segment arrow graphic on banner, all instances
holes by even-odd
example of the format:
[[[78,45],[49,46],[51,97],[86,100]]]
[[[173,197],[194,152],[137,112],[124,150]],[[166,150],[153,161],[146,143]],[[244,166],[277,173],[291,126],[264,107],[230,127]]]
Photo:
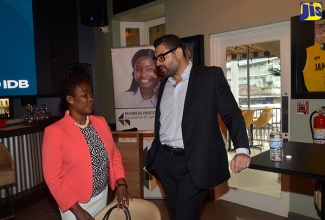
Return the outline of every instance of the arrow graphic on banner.
[[[123,126],[130,126],[130,124],[131,124],[129,119],[125,119],[124,114],[123,112],[119,117],[118,120]]]
[[[153,176],[148,172],[147,171],[144,165],[143,170],[143,178],[144,186],[149,190],[152,192],[153,191],[159,186],[159,181]],[[146,147],[143,152],[144,161],[146,161],[148,151],[148,147]]]

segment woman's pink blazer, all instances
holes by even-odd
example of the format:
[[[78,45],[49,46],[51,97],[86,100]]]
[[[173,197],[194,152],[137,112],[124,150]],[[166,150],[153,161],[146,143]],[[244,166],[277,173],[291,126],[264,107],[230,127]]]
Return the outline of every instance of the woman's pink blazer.
[[[92,195],[93,183],[93,179],[91,158],[87,142],[78,126],[74,124],[75,122],[69,115],[67,110],[65,116],[60,120],[45,128],[42,149],[42,158],[44,178],[47,185],[60,208],[63,212],[69,209],[77,202],[85,203],[89,201]],[[113,191],[115,188],[116,180],[120,178],[125,178],[125,174],[120,153],[116,147],[110,130],[105,119],[100,116],[89,115],[90,120],[104,144],[107,150],[109,159],[109,175],[108,183]]]

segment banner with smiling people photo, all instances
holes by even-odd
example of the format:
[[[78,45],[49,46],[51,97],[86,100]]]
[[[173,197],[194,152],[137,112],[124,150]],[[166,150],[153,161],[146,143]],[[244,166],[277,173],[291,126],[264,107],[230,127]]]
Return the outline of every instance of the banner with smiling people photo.
[[[160,82],[157,76],[157,68],[153,60],[154,56],[154,50],[153,46],[139,46],[135,47],[115,48],[111,49],[113,70],[113,76],[115,100],[116,130],[119,131],[130,129],[139,130],[153,130],[154,126],[155,108],[157,100],[158,90]]]

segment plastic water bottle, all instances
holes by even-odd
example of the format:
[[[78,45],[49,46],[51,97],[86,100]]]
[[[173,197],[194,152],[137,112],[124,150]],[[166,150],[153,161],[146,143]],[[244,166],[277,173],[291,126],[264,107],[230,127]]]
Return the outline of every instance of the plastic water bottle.
[[[282,135],[280,131],[279,131],[277,127],[274,127],[270,133],[270,159],[274,161],[282,161],[283,159],[283,144]]]

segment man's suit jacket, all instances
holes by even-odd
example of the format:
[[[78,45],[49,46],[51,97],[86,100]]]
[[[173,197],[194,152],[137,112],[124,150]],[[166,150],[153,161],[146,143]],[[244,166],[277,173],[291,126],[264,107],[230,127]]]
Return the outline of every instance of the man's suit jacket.
[[[64,117],[55,123],[45,128],[42,149],[42,157],[44,178],[52,194],[62,211],[65,211],[77,202],[87,203],[91,197],[93,188],[93,175],[91,158],[87,142],[78,126],[73,124],[75,122],[69,115],[67,111]],[[110,130],[105,119],[100,116],[89,115],[89,119],[106,147],[109,159],[109,176],[108,183],[113,191],[115,187],[115,181],[120,178],[125,178],[125,175],[120,152],[116,147]]]
[[[218,113],[219,113],[228,129],[235,148],[248,148],[249,146],[245,124],[240,110],[237,103],[234,98],[227,81],[224,76],[222,69],[219,67],[193,66],[190,73],[187,91],[185,99],[182,123],[181,123],[185,154],[189,171],[194,183],[198,188],[207,189],[222,183],[230,178],[226,148],[218,124]],[[161,83],[156,109],[155,128],[155,138],[149,151],[147,156],[146,169],[155,175],[153,167],[155,158],[161,147],[161,143],[159,139],[160,119],[160,105],[161,99],[167,79]]]

